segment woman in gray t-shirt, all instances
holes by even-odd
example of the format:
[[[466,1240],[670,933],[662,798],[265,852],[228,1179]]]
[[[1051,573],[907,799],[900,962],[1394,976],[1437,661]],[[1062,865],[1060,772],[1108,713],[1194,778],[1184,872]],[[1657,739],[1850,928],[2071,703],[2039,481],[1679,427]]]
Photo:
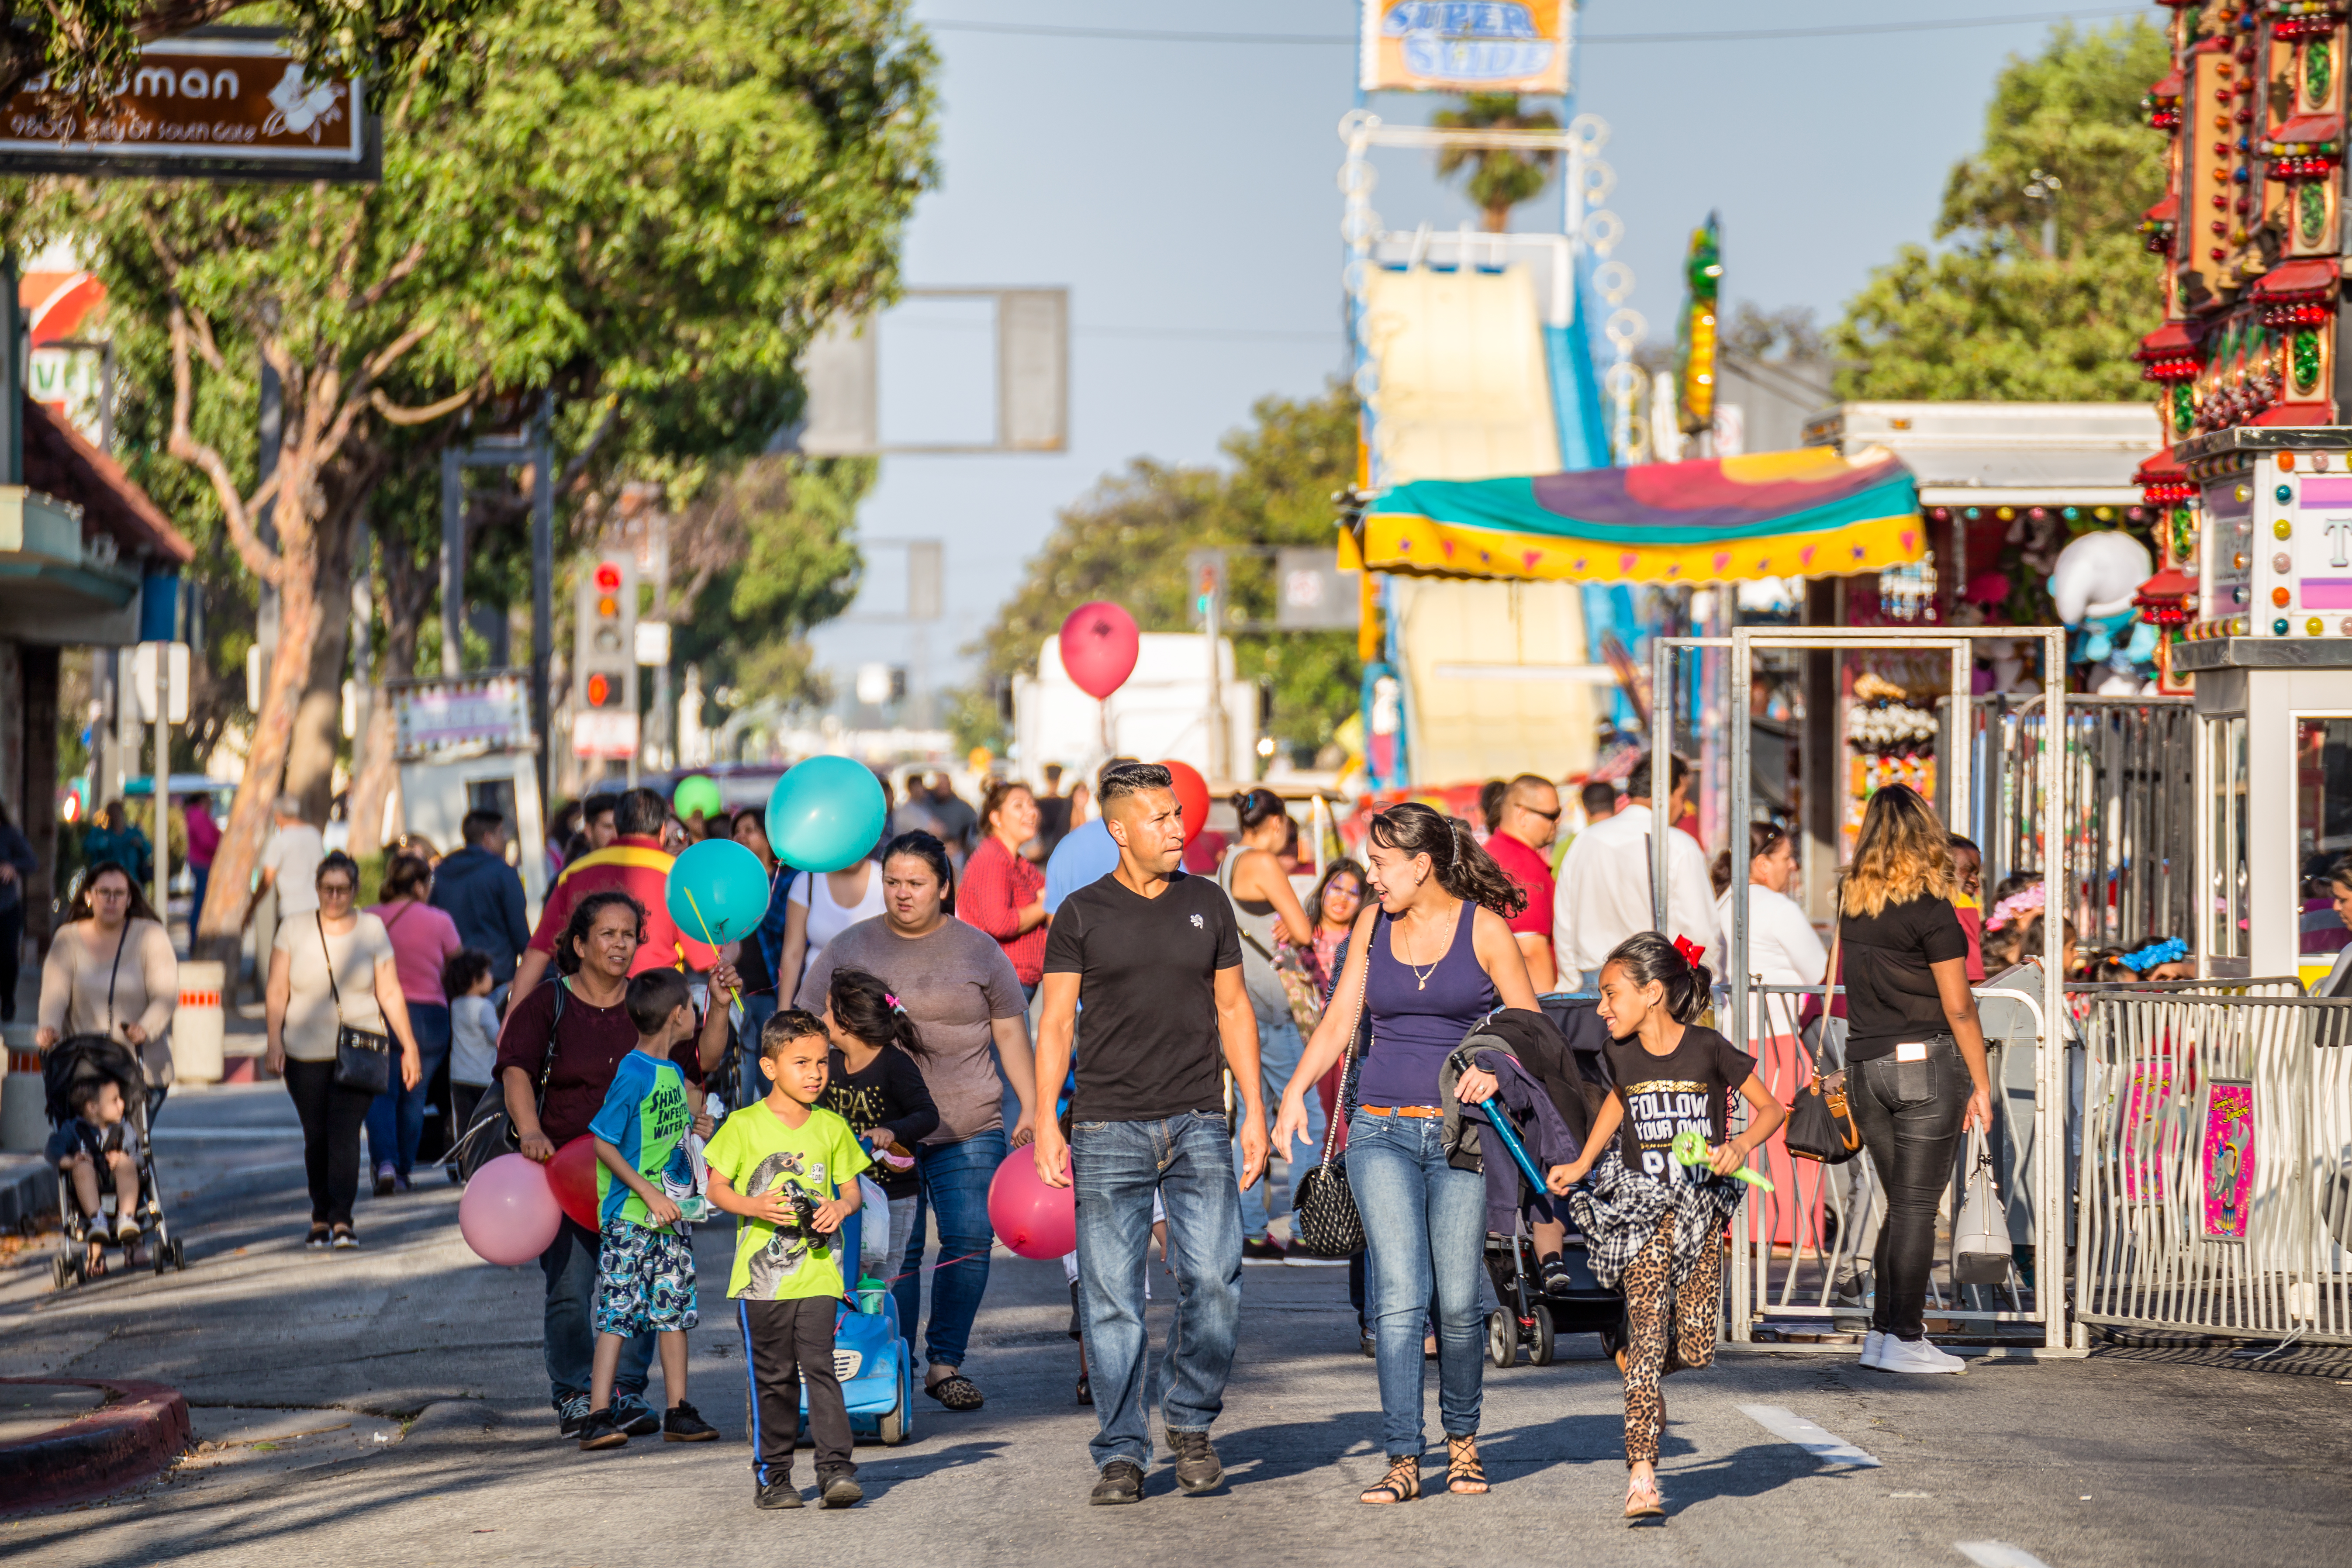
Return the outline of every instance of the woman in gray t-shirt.
[[[953,874],[944,847],[934,835],[919,832],[901,835],[886,846],[881,865],[884,914],[846,927],[824,948],[797,993],[796,1005],[822,1016],[835,967],[863,969],[881,978],[920,1030],[928,1054],[918,1062],[941,1121],[916,1150],[919,1187],[908,1247],[894,1292],[910,1340],[919,1316],[926,1211],[936,1213],[942,1259],[932,1275],[932,1315],[926,1338],[926,1390],[950,1410],[978,1409],[982,1394],[959,1370],[989,1275],[989,1254],[994,1239],[987,1211],[988,1186],[1011,1149],[1031,1142],[1036,1114],[1025,999],[1010,961],[995,939],[953,917]],[[1021,1117],[1007,1137],[1001,1108],[1006,1077],[1022,1103]]]

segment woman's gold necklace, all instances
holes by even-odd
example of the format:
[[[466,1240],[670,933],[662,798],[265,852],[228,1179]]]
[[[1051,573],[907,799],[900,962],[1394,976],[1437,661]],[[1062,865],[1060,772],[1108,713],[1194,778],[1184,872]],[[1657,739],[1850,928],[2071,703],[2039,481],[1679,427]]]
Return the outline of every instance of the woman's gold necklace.
[[[1417,982],[1417,990],[1425,991],[1427,980],[1442,963],[1447,949],[1442,948],[1438,960],[1433,962],[1425,973],[1414,963],[1408,946],[1405,957],[1406,965],[1413,973]]]

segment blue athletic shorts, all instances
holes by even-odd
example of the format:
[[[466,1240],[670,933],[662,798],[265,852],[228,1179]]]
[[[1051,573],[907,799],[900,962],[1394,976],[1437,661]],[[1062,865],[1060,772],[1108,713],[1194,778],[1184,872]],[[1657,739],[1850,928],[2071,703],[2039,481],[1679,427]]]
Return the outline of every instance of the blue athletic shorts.
[[[680,1331],[697,1327],[696,1265],[689,1240],[671,1227],[648,1228],[621,1219],[608,1219],[601,1229],[594,1326],[597,1332],[629,1336],[646,1331]]]

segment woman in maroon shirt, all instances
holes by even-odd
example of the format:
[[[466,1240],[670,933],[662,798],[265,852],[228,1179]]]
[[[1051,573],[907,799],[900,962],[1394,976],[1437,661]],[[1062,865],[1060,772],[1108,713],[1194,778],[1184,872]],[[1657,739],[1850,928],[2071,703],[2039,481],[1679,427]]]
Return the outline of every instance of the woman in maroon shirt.
[[[982,799],[982,818],[987,837],[971,855],[956,891],[955,915],[997,940],[1012,964],[1025,994],[1033,998],[1041,977],[1046,933],[1043,871],[1020,854],[1020,847],[1036,835],[1042,816],[1031,789],[1016,781],[994,781]]]

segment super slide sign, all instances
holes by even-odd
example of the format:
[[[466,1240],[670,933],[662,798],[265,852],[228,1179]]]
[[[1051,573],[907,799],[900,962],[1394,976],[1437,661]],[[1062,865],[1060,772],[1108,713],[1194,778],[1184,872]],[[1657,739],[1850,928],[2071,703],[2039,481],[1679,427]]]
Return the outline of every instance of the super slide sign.
[[[0,174],[73,173],[97,175],[366,183],[381,177],[381,132],[367,113],[362,83],[315,74],[288,53],[281,36],[271,29],[214,29],[163,40],[142,48],[138,64],[110,87],[102,106],[92,111],[46,74],[29,79],[15,91],[0,121]]]

